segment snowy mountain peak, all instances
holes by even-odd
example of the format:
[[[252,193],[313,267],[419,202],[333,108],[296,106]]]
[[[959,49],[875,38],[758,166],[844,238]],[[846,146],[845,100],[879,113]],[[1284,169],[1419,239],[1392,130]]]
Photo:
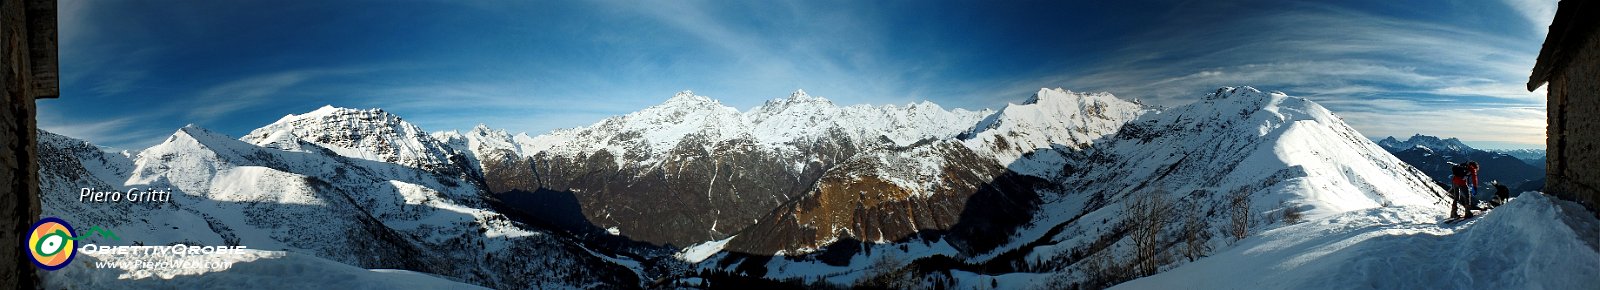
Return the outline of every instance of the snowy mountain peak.
[[[721,106],[720,102],[709,97],[694,94],[692,91],[686,90],[677,93],[662,104],[657,106],[677,105],[700,106],[713,106],[711,105]]]
[[[133,161],[134,165],[128,183],[159,183],[197,185],[210,183],[209,176],[201,176],[208,172],[186,172],[173,176],[166,176],[160,172],[172,166],[156,166],[159,165],[176,165],[201,167],[215,163],[222,159],[221,155],[236,156],[248,156],[238,153],[251,151],[253,147],[222,134],[191,124],[178,129],[161,143],[143,150]]]
[[[1055,96],[1060,94],[1058,93],[1066,93],[1066,96],[1073,92],[1069,90],[1064,90],[1064,88],[1055,88],[1052,91],[1051,88],[1038,88],[1038,92],[1031,96],[1027,96],[1026,101],[1022,101],[1022,104],[1038,104],[1039,100],[1047,97],[1045,96]]]
[[[715,115],[738,114],[737,110],[723,104],[719,101],[706,96],[696,95],[691,91],[686,90],[678,93],[664,102],[627,115],[612,118],[602,121],[602,123],[608,122],[625,121],[611,119],[628,119],[624,122],[635,123],[642,121],[646,123],[680,123],[697,121],[688,118],[706,115]]]
[[[797,90],[785,99],[775,99],[768,102],[776,102],[788,104],[805,103],[812,103],[830,106],[834,105],[831,101],[825,98],[812,96],[808,94],[803,90]]]
[[[808,99],[811,97],[802,89],[798,89],[790,95],[789,99],[796,100],[803,100]]]
[[[188,124],[180,128],[172,135],[176,137],[184,137],[194,139],[200,141],[207,141],[219,139],[232,139],[232,138],[224,134],[207,129],[194,124]],[[171,142],[171,137],[168,142]]]
[[[286,116],[276,122],[252,131],[239,140],[254,144],[271,143],[273,137],[296,136],[302,140],[331,150],[343,156],[397,164],[426,170],[454,168],[451,156],[456,153],[421,129],[397,116],[380,109],[362,110],[325,106],[309,113]]]
[[[1074,92],[1070,90],[1059,88],[1050,89],[1048,88],[1042,88],[1020,105],[1030,105],[1043,102],[1050,103],[1064,102],[1069,103],[1082,103],[1086,102],[1107,101],[1127,102],[1107,92],[1088,93],[1086,92]]]
[[[1264,93],[1255,88],[1248,86],[1240,86],[1238,87],[1222,87],[1204,97],[1203,100],[1213,100],[1234,98],[1236,96],[1259,96]],[[1280,92],[1273,92],[1269,94],[1283,94]]]
[[[786,98],[772,99],[768,100],[761,105],[754,109],[752,114],[777,114],[783,111],[800,110],[810,111],[829,110],[837,110],[837,106],[829,100],[825,98],[812,96],[802,90],[798,90]]]
[[[310,114],[324,114],[329,113],[346,108],[337,107],[327,104],[309,113]]]
[[[330,105],[325,105],[312,111],[302,114],[288,114],[273,123],[281,123],[297,119],[312,118],[322,116],[327,116],[337,114],[342,111],[353,111],[356,109],[337,107]]]
[[[522,151],[521,146],[516,142],[514,137],[503,129],[494,129],[480,124],[464,135],[453,131],[439,132],[432,134],[436,139],[449,144],[459,152],[468,152],[472,153],[469,159],[480,158],[493,158],[498,159],[505,158],[504,154],[521,155]]]
[[[489,137],[497,139],[502,139],[509,140],[511,135],[506,131],[502,129],[493,129],[482,123],[480,123],[468,132],[467,135]]]
[[[607,118],[590,126],[556,131],[531,138],[514,138],[526,155],[544,152],[563,154],[596,153],[603,150],[615,155],[629,154],[641,157],[648,156],[664,156],[665,152],[675,149],[682,139],[694,136],[711,140],[724,140],[746,134],[744,118],[739,111],[708,97],[696,95],[688,90],[676,94],[665,102],[629,114]],[[620,166],[625,160],[613,159]]]
[[[1416,147],[1423,147],[1436,151],[1441,150],[1462,152],[1475,150],[1475,149],[1463,143],[1457,138],[1448,138],[1444,139],[1434,136],[1416,134],[1404,141],[1400,141],[1392,136],[1384,138],[1376,143],[1386,148],[1401,149],[1406,149]]]
[[[1149,138],[1148,134],[1160,134],[1169,128],[1188,128],[1191,135],[1188,140],[1170,140],[1191,148],[1257,148],[1254,153],[1247,150],[1217,152],[1224,154],[1202,158],[1218,160],[1273,160],[1269,163],[1252,164],[1250,168],[1275,167],[1285,163],[1308,177],[1307,182],[1334,184],[1307,186],[1303,188],[1335,188],[1339,186],[1358,185],[1358,187],[1337,190],[1338,194],[1316,192],[1295,194],[1288,202],[1310,206],[1307,213],[1324,214],[1387,205],[1426,205],[1434,203],[1438,190],[1423,179],[1421,173],[1410,168],[1356,131],[1335,114],[1313,101],[1276,92],[1263,92],[1246,86],[1220,88],[1202,101],[1163,112],[1155,123],[1136,125],[1127,137],[1136,139]],[[1238,180],[1260,180],[1260,177],[1245,177]],[[1351,194],[1342,192],[1359,192],[1363,194]]]
[[[1125,123],[1136,118],[1149,110],[1142,105],[1120,99],[1109,93],[1080,93],[1058,88],[1046,89],[1039,91],[1022,104],[1011,104],[980,121],[961,137],[970,148],[996,147],[988,150],[995,159],[1008,162],[1025,153],[1040,148],[1050,148],[1058,145],[1074,148],[1078,148],[1089,145],[1094,140],[1106,135],[1115,133]]]

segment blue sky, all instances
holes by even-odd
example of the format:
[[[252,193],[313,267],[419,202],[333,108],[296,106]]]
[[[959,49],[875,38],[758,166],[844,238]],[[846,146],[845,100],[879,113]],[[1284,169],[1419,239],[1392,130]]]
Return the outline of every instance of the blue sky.
[[[799,89],[845,104],[899,104],[928,99],[949,108],[995,108],[1024,100],[1041,86],[1107,92],[1163,106],[1183,105],[1220,86],[1248,85],[1312,99],[1335,111],[1368,137],[1420,134],[1458,137],[1478,147],[1543,147],[1545,112],[1544,89],[1531,93],[1523,89],[1556,6],[1552,0],[1459,1],[670,1],[60,1],[61,99],[40,100],[40,127],[107,146],[134,150],[155,144],[187,123],[239,136],[288,114],[307,112],[323,105],[390,110],[430,131],[466,129],[478,124],[533,134],[584,125],[660,103],[679,91],[692,90],[743,110]]]

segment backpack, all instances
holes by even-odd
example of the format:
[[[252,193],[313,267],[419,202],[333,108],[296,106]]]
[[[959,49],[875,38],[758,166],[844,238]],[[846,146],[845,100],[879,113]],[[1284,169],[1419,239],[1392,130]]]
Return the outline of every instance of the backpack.
[[[1456,164],[1451,167],[1452,172],[1453,176],[1464,177],[1470,173],[1470,169],[1464,165]]]

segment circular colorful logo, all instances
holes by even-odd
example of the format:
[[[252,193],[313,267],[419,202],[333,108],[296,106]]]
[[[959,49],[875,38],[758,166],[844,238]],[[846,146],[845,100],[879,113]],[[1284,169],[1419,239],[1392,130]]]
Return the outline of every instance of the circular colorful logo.
[[[69,264],[75,255],[75,251],[73,238],[76,234],[72,227],[65,221],[55,217],[46,217],[33,224],[25,246],[30,254],[32,262],[42,269],[52,271],[60,269]]]

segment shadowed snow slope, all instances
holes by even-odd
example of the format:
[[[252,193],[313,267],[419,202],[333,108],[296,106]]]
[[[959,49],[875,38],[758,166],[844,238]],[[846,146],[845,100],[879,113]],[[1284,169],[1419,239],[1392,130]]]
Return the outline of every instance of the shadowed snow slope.
[[[1581,289],[1600,284],[1600,255],[1581,233],[1595,231],[1596,220],[1569,202],[1555,200],[1543,194],[1527,193],[1477,219],[1457,224],[1441,224],[1431,210],[1412,207],[1384,208],[1353,211],[1278,229],[1241,241],[1238,246],[1205,259],[1153,276],[1118,285],[1126,289],[1339,289],[1362,288],[1391,289]]]

